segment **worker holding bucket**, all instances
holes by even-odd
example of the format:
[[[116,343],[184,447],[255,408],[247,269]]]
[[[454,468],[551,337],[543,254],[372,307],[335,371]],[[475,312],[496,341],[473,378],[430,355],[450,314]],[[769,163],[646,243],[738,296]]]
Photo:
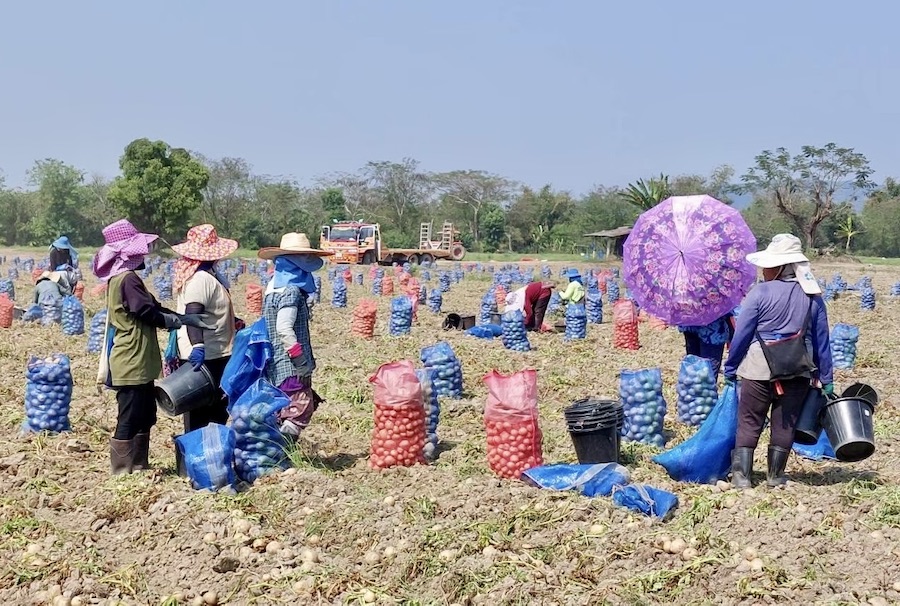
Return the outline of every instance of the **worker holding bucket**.
[[[821,290],[813,275],[799,239],[791,234],[778,234],[765,250],[747,255],[748,262],[762,269],[764,282],[753,288],[744,300],[724,370],[726,382],[733,383],[739,376],[741,380],[736,441],[732,457],[732,484],[738,488],[750,488],[753,458],[766,417],[770,413],[771,440],[768,450],[767,484],[771,487],[783,486],[787,480],[784,473],[789,453],[793,445],[795,428],[812,381],[821,386],[826,394],[833,393],[833,369],[827,313]],[[812,352],[807,349],[807,335],[812,343]]]

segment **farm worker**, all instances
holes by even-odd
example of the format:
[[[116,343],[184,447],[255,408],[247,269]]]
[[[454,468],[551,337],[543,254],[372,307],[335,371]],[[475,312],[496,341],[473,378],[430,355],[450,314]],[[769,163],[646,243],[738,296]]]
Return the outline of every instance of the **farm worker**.
[[[220,385],[224,370],[230,358],[236,329],[236,321],[230,293],[217,276],[215,269],[216,262],[229,256],[238,248],[238,241],[220,238],[212,225],[206,224],[193,227],[187,233],[186,242],[171,247],[180,257],[174,264],[173,292],[176,303],[176,313],[193,315],[206,314],[206,321],[213,326],[213,330],[207,331],[192,326],[183,326],[176,331],[178,356],[181,363],[188,363],[198,372],[204,365],[211,375],[216,386]],[[184,412],[184,428],[186,433],[203,427],[211,423],[226,424],[228,417],[226,409],[227,399],[222,392],[212,404]]]
[[[565,291],[560,294],[560,299],[565,302],[578,303],[582,301],[585,296],[585,290],[582,277],[577,269],[569,269],[567,275],[569,282]]]
[[[71,244],[67,236],[61,236],[50,245],[49,250],[49,261],[50,271],[57,272],[63,272],[63,281],[69,290],[73,292],[75,286],[79,280],[80,274],[78,271],[78,261],[79,257],[78,252]]]
[[[524,307],[523,311],[525,318],[525,324],[526,330],[533,331],[538,331],[542,329],[543,321],[551,296],[552,284],[540,282],[533,282],[526,286],[524,294]]]
[[[61,299],[68,294],[72,294],[64,286],[60,284],[62,276],[57,272],[44,271],[38,278],[35,285],[33,300],[33,304],[39,304],[43,301],[51,299]]]
[[[713,364],[714,376],[717,380],[720,370],[725,348],[734,336],[734,312],[729,313],[704,326],[678,326],[678,330],[684,335],[686,354],[696,356],[710,360]]]
[[[101,354],[98,383],[115,390],[118,406],[117,425],[110,442],[111,472],[115,475],[149,468],[150,430],[156,422],[156,401],[154,383],[161,373],[161,357],[156,329],[178,329],[184,326],[211,329],[199,315],[179,315],[163,307],[148,291],[136,271],[144,268],[144,261],[150,246],[159,236],[141,233],[128,221],[123,219],[105,227],[103,233],[105,244],[93,257],[92,271],[107,287],[107,320],[104,346]]]
[[[732,484],[738,488],[750,488],[753,457],[766,417],[770,413],[771,441],[768,450],[767,484],[771,487],[783,486],[787,480],[783,472],[794,440],[794,430],[812,380],[823,387],[826,394],[833,393],[833,369],[826,307],[799,239],[791,234],[778,234],[764,251],[747,255],[747,261],[763,270],[764,282],[752,289],[743,302],[724,371],[726,382],[733,384],[737,376],[741,378],[736,443],[732,456]],[[808,355],[807,336],[812,344],[812,360]],[[777,370],[778,378],[773,380],[773,368]]]
[[[273,261],[274,273],[265,290],[264,309],[273,355],[266,368],[267,378],[271,384],[278,387],[289,398],[290,404],[277,413],[283,435],[295,437],[308,425],[321,400],[312,388],[311,378],[316,366],[310,339],[308,297],[317,291],[312,273],[324,266],[323,258],[333,253],[312,248],[306,233],[288,233],[282,237],[280,246],[261,249],[258,254],[259,258]]]

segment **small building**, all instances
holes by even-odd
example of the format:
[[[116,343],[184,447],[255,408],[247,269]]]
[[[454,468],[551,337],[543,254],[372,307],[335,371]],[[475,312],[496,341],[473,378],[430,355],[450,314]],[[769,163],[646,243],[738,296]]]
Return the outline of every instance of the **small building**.
[[[621,227],[615,229],[586,234],[584,237],[592,239],[593,247],[595,251],[599,249],[604,251],[604,258],[616,257],[621,258],[623,254],[624,245],[625,241],[632,231],[632,227]]]

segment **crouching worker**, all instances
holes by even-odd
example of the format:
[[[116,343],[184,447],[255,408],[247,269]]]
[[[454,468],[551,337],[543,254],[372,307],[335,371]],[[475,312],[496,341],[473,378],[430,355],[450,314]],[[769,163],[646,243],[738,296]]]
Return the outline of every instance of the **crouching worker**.
[[[290,233],[283,236],[279,247],[261,249],[258,254],[261,259],[274,260],[274,273],[265,291],[264,310],[269,336],[273,349],[273,357],[268,363],[266,371],[269,382],[280,389],[290,399],[290,404],[278,412],[282,434],[296,438],[307,427],[315,410],[322,401],[312,388],[311,378],[316,366],[310,339],[308,297],[316,292],[315,283],[312,273],[323,266],[323,257],[333,253],[312,248],[306,234]]]
[[[577,269],[569,269],[567,275],[569,282],[565,291],[560,293],[560,299],[564,302],[578,304],[582,303],[585,296],[585,290],[582,277]]]
[[[148,291],[136,271],[144,268],[144,261],[150,246],[159,236],[141,233],[127,220],[120,220],[103,229],[105,244],[93,258],[93,272],[107,287],[107,325],[97,382],[115,391],[118,405],[117,425],[110,442],[111,471],[113,475],[149,469],[150,430],[157,421],[154,382],[160,376],[162,368],[161,356],[156,329],[178,329],[184,326],[211,329],[199,315],[179,315],[163,307]]]

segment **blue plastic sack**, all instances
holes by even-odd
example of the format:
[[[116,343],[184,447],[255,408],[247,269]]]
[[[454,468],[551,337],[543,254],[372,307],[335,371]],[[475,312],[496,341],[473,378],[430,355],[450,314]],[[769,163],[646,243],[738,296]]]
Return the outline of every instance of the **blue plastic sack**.
[[[485,339],[492,339],[502,335],[502,328],[500,325],[492,324],[481,324],[466,330],[465,333],[472,336]]]
[[[616,488],[626,486],[630,480],[630,473],[626,468],[616,463],[603,463],[601,464],[567,464],[545,465],[532,468],[523,472],[523,476],[537,487],[559,491],[576,489],[587,497],[610,496]]]
[[[737,419],[738,399],[735,385],[728,385],[723,390],[716,405],[698,430],[692,437],[671,449],[655,456],[651,459],[665,468],[671,478],[677,481],[711,484],[726,478],[731,468],[731,453],[734,448],[737,428]]]
[[[215,490],[236,484],[237,479],[234,469],[235,433],[231,428],[215,423],[208,425],[175,438],[175,443],[182,457],[184,466],[194,490]]]
[[[648,485],[630,484],[613,492],[612,499],[615,504],[643,514],[649,516],[663,518],[678,505],[677,495]]]
[[[265,318],[262,317],[248,327],[238,332],[235,337],[231,357],[224,370],[221,387],[228,397],[231,403],[235,402],[257,381],[263,377],[266,365],[273,355],[273,350],[270,342]]]
[[[792,449],[797,455],[803,458],[815,461],[828,460],[836,460],[835,452],[825,431],[822,431],[818,441],[815,445],[805,445],[794,443]]]
[[[285,440],[279,429],[280,426],[276,416],[279,411],[290,403],[288,397],[261,377],[233,403],[227,407],[235,437],[234,463],[238,478],[251,483],[274,469],[285,469],[290,465],[284,452]]]

